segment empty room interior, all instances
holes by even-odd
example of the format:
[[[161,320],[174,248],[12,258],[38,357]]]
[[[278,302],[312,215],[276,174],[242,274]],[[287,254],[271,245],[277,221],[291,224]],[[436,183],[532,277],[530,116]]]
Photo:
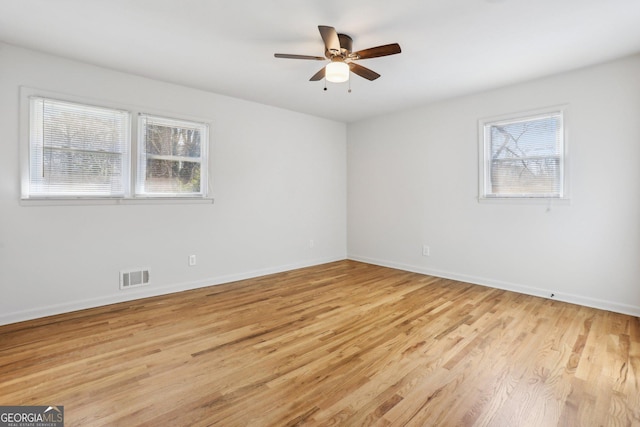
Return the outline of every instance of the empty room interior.
[[[640,426],[640,3],[636,0],[443,0],[357,1],[0,0],[0,273],[0,413],[11,407],[54,408],[67,426],[546,426]]]

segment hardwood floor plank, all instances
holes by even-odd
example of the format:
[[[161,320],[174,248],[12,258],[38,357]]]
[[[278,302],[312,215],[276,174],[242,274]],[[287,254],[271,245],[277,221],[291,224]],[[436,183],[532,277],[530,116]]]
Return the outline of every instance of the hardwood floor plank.
[[[343,261],[232,283],[76,312],[0,327],[0,405],[64,405],[67,426],[292,426],[297,425],[386,426],[640,426],[640,322],[638,318],[515,293],[351,261]]]

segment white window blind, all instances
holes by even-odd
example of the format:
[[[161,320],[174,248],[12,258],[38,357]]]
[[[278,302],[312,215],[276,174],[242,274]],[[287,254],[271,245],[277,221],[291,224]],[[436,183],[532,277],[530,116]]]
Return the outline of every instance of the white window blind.
[[[207,191],[207,157],[208,125],[201,123],[167,118],[143,114],[139,114],[138,161],[136,187],[136,194],[143,196],[167,196],[171,197],[190,196],[205,196]]]
[[[481,198],[564,198],[564,136],[562,111],[554,111],[542,114],[506,120],[483,122],[483,129],[483,174],[484,184],[481,188]]]
[[[29,100],[30,111],[29,140],[29,197],[65,196],[114,197],[123,197],[127,191],[129,165],[130,123],[129,112],[33,96]]]

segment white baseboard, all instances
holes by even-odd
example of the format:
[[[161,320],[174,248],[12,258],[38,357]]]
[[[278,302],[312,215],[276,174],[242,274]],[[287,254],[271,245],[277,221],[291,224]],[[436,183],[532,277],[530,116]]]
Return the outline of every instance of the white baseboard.
[[[309,261],[284,265],[211,278],[190,282],[186,282],[162,286],[143,287],[129,290],[125,293],[121,293],[100,297],[74,301],[26,310],[0,314],[0,325],[4,325],[29,320],[65,313],[129,301],[211,286],[273,274],[337,261],[344,260],[346,257],[334,257],[330,258],[318,259]]]
[[[346,257],[351,260],[407,271],[438,277],[495,288],[530,295],[551,299],[551,295],[554,294],[552,299],[574,304],[640,317],[640,306],[636,306],[610,301],[572,294],[560,293],[554,290],[533,287],[516,284],[485,278],[454,273],[389,261],[388,261],[350,254]]]

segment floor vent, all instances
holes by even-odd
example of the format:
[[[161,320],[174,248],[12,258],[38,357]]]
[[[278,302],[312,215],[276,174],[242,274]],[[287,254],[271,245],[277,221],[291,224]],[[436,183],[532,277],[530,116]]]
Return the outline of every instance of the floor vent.
[[[121,290],[143,286],[149,285],[149,270],[146,269],[142,270],[136,270],[120,271],[120,288]]]

